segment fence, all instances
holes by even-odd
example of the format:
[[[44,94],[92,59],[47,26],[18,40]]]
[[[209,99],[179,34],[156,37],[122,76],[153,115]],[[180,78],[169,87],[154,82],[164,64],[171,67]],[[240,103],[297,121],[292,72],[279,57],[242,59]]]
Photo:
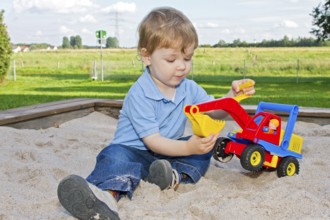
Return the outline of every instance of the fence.
[[[283,76],[283,80],[287,79],[298,83],[302,77],[307,77],[330,76],[330,48],[322,49],[268,49],[238,49],[198,49],[193,59],[193,67],[189,77],[195,80],[213,80],[212,76],[230,76],[230,80],[233,78],[242,78],[247,77],[251,78],[261,76],[269,78]],[[105,50],[102,64],[99,52],[94,50],[53,52],[44,53],[40,52],[15,54],[12,61],[11,70],[9,71],[7,79],[11,80],[15,80],[20,77],[20,74],[63,74],[67,73],[74,74],[83,74],[86,79],[88,78],[96,80],[127,79],[134,79],[140,75],[143,68],[142,62],[137,59],[136,50]]]

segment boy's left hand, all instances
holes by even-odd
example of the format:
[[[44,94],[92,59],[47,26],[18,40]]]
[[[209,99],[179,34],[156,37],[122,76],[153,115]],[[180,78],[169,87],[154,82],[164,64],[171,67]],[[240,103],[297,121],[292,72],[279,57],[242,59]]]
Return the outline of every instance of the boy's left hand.
[[[250,96],[254,94],[255,93],[255,89],[254,87],[255,81],[254,81],[250,79],[244,79],[240,80],[234,80],[232,83],[232,88],[231,90],[233,94],[232,94],[234,97],[242,94],[245,94]],[[248,81],[252,82],[252,86],[246,87],[245,87],[242,89],[240,88],[242,84],[246,83],[250,82]]]

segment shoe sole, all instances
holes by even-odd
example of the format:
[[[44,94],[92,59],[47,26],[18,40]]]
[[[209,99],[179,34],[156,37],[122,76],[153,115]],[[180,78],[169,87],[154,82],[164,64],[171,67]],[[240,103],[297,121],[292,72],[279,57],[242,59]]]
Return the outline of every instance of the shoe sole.
[[[75,217],[82,220],[96,219],[115,220],[119,219],[118,213],[113,211],[103,202],[97,198],[89,187],[85,179],[79,176],[74,175],[70,175],[61,181],[58,186],[57,192],[59,200],[63,207]]]
[[[149,168],[149,174],[147,178],[147,181],[151,183],[153,183],[159,186],[161,190],[163,190],[167,188],[171,185],[173,176],[172,171],[172,167],[170,163],[166,160],[157,160],[153,162]]]

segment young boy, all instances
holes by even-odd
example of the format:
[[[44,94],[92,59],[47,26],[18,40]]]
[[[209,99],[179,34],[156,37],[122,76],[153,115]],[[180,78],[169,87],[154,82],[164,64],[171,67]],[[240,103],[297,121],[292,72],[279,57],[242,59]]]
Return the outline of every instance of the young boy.
[[[80,219],[120,219],[115,205],[120,197],[126,195],[130,198],[141,180],[144,180],[157,185],[163,190],[171,188],[176,189],[179,183],[196,183],[205,173],[209,166],[213,148],[217,138],[218,134],[213,134],[208,137],[200,137],[193,135],[187,138],[182,138],[187,120],[183,112],[184,105],[193,104],[213,100],[202,88],[193,81],[186,78],[192,67],[192,59],[194,52],[198,45],[198,38],[194,27],[187,17],[174,8],[157,8],[152,11],[144,18],[139,27],[138,53],[146,67],[139,79],[133,84],[125,98],[114,137],[111,143],[99,153],[95,167],[91,174],[85,179],[75,175],[71,175],[63,179],[58,186],[58,196],[61,203],[72,215]],[[233,97],[243,92],[251,96],[255,91],[253,86],[238,92],[239,85],[245,80],[232,81],[234,82],[226,97]],[[218,111],[208,113],[215,118],[220,118],[225,116],[224,112]]]

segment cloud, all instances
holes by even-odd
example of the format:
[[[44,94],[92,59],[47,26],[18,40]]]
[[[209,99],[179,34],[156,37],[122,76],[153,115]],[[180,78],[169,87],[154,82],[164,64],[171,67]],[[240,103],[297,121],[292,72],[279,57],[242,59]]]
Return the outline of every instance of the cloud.
[[[209,22],[207,23],[207,27],[213,28],[217,28],[219,25],[215,23]]]
[[[62,25],[59,30],[59,31],[61,34],[70,35],[76,35],[76,32],[74,30],[70,29],[67,27],[63,25]]]
[[[231,31],[227,28],[223,29],[221,31],[222,34],[231,34]]]
[[[246,32],[244,28],[236,28],[234,29],[235,33],[244,34]]]
[[[87,34],[91,34],[94,33],[86,28],[82,28],[81,31],[81,33]]]
[[[264,39],[265,40],[269,40],[273,39],[273,35],[274,36],[272,33],[264,32],[266,33],[261,33],[259,36],[260,40]]]
[[[111,5],[103,9],[102,11],[106,13],[115,12],[135,12],[136,10],[136,4],[134,3],[118,2],[118,3]]]
[[[215,29],[219,27],[220,26],[216,23],[212,22],[208,22],[206,23],[201,23],[203,24],[199,23],[193,23],[193,24],[195,28],[208,29]]]
[[[26,11],[52,11],[58,13],[68,13],[83,12],[87,11],[87,8],[95,6],[93,2],[90,0],[14,0],[13,5],[15,12],[20,13]]]
[[[84,16],[79,18],[79,21],[82,22],[96,23],[97,21],[93,15],[88,14]]]
[[[35,36],[43,36],[43,32],[39,30],[35,33]]]
[[[298,24],[293,21],[289,20],[285,20],[281,21],[281,22],[279,26],[289,28],[297,28],[298,26]]]

